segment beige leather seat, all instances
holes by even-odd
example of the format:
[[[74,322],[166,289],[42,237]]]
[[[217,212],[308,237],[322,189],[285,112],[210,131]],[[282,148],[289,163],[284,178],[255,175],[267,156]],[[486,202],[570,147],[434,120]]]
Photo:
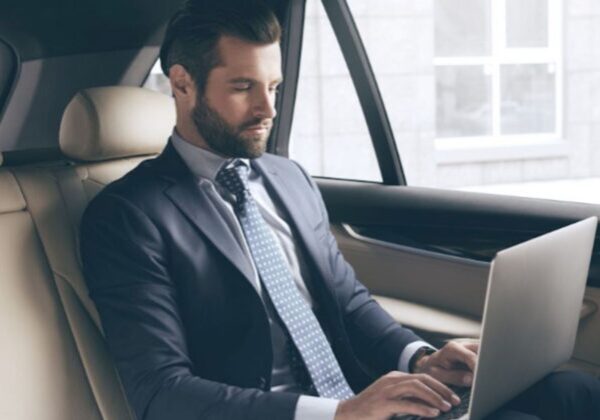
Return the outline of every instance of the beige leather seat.
[[[61,126],[60,142],[63,153],[78,163],[39,167],[0,168],[0,332],[0,368],[2,372],[0,418],[32,420],[99,419],[121,420],[133,418],[129,410],[115,369],[104,343],[97,313],[88,296],[78,257],[78,222],[89,200],[107,184],[123,175],[149,156],[161,152],[176,120],[172,98],[132,86],[87,89],[75,96],[66,109]]]

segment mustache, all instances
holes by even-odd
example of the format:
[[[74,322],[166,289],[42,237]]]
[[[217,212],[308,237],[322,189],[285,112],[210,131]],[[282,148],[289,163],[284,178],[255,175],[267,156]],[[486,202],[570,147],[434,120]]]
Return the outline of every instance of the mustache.
[[[244,123],[239,127],[240,131],[242,131],[248,128],[258,126],[262,126],[268,129],[272,128],[272,121],[267,119],[268,120],[257,118],[255,119],[254,119]]]

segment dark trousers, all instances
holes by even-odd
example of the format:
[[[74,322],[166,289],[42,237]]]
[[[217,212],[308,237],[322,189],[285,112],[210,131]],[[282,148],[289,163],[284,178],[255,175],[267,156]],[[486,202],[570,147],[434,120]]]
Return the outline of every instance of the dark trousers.
[[[594,420],[600,420],[600,380],[592,376],[578,372],[570,371],[563,371],[550,374],[524,392],[487,418],[486,420]]]

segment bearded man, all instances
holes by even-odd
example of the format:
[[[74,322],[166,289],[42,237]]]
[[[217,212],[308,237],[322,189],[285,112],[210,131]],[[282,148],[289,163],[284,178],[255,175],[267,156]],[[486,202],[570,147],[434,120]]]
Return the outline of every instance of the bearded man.
[[[461,402],[446,384],[470,386],[478,345],[451,343],[437,351],[391,318],[371,297],[338,250],[319,191],[311,177],[295,162],[265,152],[274,117],[277,88],[282,83],[279,23],[271,10],[259,1],[188,2],[170,21],[161,50],[161,65],[171,84],[177,113],[176,125],[163,154],[142,164],[104,189],[87,208],[81,225],[81,253],[87,282],[131,406],[140,420],[189,419],[335,419],[386,419],[398,412],[433,417]]]

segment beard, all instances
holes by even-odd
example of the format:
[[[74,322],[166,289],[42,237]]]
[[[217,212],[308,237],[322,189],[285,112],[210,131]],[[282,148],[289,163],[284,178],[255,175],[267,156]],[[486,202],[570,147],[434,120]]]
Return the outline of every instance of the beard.
[[[264,119],[256,118],[236,126],[231,125],[222,118],[217,111],[210,107],[202,97],[196,104],[192,112],[192,118],[199,133],[203,138],[211,149],[222,155],[230,157],[247,158],[251,159],[260,157],[266,150],[267,142],[272,126],[270,120],[267,124]],[[250,127],[259,125],[263,125],[268,127],[266,133],[244,134],[244,130]]]

